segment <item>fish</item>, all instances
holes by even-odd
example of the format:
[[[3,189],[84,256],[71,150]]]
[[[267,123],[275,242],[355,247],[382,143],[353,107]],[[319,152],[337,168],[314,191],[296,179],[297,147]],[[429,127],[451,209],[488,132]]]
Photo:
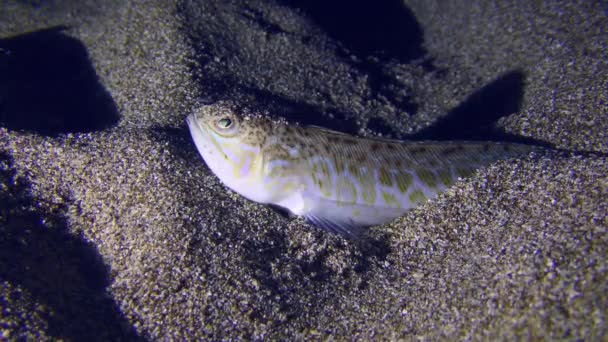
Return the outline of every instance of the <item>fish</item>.
[[[385,224],[444,192],[460,179],[470,176],[478,169],[498,161],[523,156],[543,148],[539,146],[507,142],[451,141],[406,141],[358,137],[316,126],[304,126],[252,112],[243,112],[243,108],[229,102],[200,105],[187,117],[188,127],[197,149],[207,165],[223,184],[249,200],[286,209],[291,215],[302,216],[308,224],[348,237],[357,237],[368,227]]]

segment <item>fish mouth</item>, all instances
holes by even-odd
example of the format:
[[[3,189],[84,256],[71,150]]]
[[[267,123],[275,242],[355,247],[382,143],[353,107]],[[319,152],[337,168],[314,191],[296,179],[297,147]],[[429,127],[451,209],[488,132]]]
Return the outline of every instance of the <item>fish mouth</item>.
[[[194,114],[190,114],[187,118],[187,123],[192,137],[196,145],[201,153],[209,141],[209,135],[205,129],[200,125]]]
[[[194,114],[191,114],[187,116],[187,120],[186,120],[191,133],[191,135],[195,136],[196,135],[206,139],[208,136],[206,129],[202,126],[196,118]]]
[[[193,130],[195,128],[200,130],[200,127],[198,127],[198,123],[196,121],[194,114],[189,114],[191,115],[188,115],[186,120],[188,125],[190,129],[191,130]]]
[[[201,123],[199,120],[197,120],[194,114],[190,114],[187,118],[187,123],[189,127],[190,132],[194,142],[200,154],[204,155],[206,151],[215,150],[226,158],[227,158],[224,152],[222,147],[209,130],[211,130],[206,122]]]

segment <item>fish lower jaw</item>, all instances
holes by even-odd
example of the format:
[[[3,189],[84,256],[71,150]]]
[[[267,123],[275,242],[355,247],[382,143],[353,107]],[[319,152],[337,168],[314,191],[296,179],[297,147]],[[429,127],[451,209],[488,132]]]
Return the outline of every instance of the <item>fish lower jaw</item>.
[[[226,179],[226,177],[221,177],[220,179],[225,186],[236,192],[242,196],[252,201],[264,204],[269,204],[273,203],[273,196],[263,187],[258,185],[254,182],[244,181],[236,179]]]

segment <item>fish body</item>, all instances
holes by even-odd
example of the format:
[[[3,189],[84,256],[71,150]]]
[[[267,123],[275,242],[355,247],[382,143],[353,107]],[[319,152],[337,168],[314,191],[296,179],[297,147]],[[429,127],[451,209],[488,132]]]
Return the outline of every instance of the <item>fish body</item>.
[[[256,202],[275,205],[285,208],[295,215],[303,216],[313,225],[348,236],[358,235],[362,228],[388,222],[443,192],[461,177],[469,176],[477,169],[497,161],[526,154],[541,148],[536,146],[509,143],[481,142],[402,141],[356,137],[318,127],[293,125],[282,121],[274,121],[260,115],[239,115],[236,107],[223,103],[202,107],[188,117],[187,121],[195,144],[209,167],[225,185],[247,198]]]

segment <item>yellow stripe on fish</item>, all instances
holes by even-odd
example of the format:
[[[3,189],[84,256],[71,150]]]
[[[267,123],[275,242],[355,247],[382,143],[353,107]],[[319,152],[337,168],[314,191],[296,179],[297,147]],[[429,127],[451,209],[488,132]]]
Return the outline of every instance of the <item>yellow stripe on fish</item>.
[[[297,215],[304,216],[311,224],[345,235],[357,235],[363,227],[386,223],[444,191],[461,177],[469,176],[478,168],[500,160],[523,155],[542,148],[537,146],[509,143],[487,142],[458,142],[406,141],[360,138],[317,127],[305,127],[272,120],[259,115],[244,115],[227,102],[201,107],[187,119],[191,134],[199,152],[209,167],[226,186],[253,201],[280,206]]]

